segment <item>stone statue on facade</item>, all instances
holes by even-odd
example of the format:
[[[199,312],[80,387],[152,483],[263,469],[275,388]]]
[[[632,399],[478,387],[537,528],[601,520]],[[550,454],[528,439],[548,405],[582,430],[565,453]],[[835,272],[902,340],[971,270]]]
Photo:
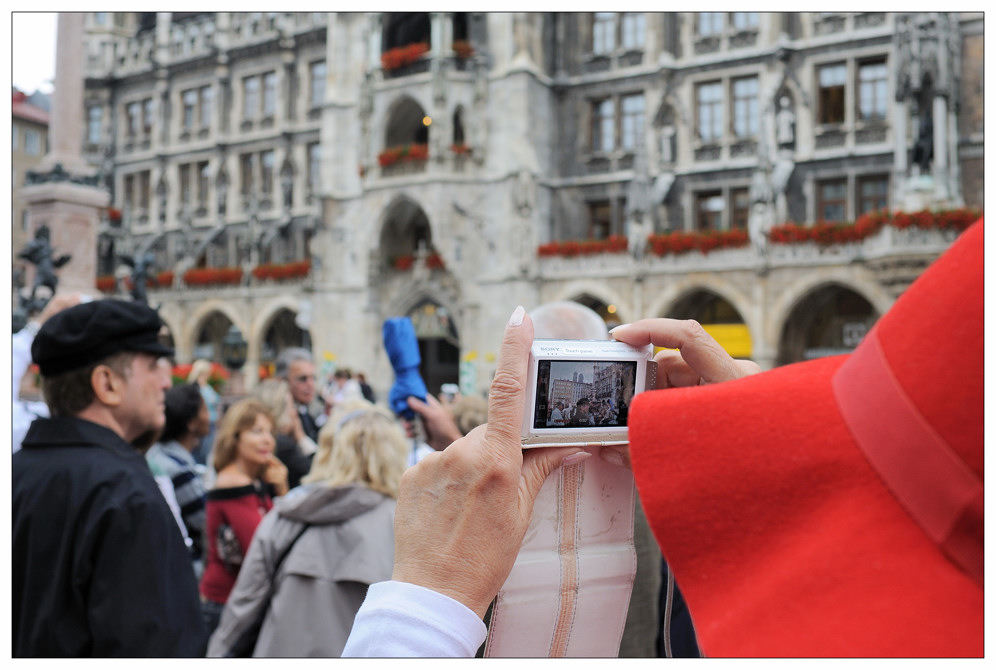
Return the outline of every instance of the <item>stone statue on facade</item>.
[[[71,260],[71,254],[63,254],[56,257],[50,241],[50,230],[47,225],[41,225],[37,230],[34,238],[19,252],[18,257],[26,260],[35,266],[35,274],[31,292],[24,305],[26,311],[30,314],[42,309],[50,297],[56,293],[58,279],[55,270],[62,267]],[[37,293],[40,286],[49,289],[50,293],[46,298],[40,298]]]
[[[660,163],[665,166],[669,166],[675,161],[675,145],[676,131],[674,125],[669,122],[661,127],[659,139],[659,149]]]
[[[133,301],[148,304],[147,289],[147,284],[150,272],[154,266],[155,256],[149,252],[144,252],[135,256],[125,255],[120,256],[121,262],[131,268],[131,285],[130,294]]]
[[[777,143],[779,147],[788,147],[794,145],[795,141],[795,115],[791,107],[791,102],[788,97],[783,95],[778,102],[779,108],[775,116],[776,134]]]
[[[535,175],[525,168],[521,168],[515,175],[515,185],[513,188],[513,198],[516,209],[520,216],[525,217],[530,216],[535,205],[537,194],[537,187]]]
[[[768,247],[768,233],[772,225],[772,221],[774,193],[768,175],[768,164],[766,159],[760,163],[753,174],[749,192],[750,209],[748,215],[748,233],[755,250],[762,259],[766,259]]]
[[[926,115],[920,119],[918,134],[912,149],[912,163],[918,167],[921,174],[929,173],[931,164],[933,159],[933,126],[931,117]]]

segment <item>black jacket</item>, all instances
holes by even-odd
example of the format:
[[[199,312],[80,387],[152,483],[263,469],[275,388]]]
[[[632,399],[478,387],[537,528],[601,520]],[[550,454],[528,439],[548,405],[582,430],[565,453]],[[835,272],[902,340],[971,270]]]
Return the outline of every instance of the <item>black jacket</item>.
[[[207,641],[193,569],[180,530],[143,457],[109,428],[75,418],[37,419],[28,430],[21,450],[12,456],[12,649],[14,657],[146,657],[203,656]]]

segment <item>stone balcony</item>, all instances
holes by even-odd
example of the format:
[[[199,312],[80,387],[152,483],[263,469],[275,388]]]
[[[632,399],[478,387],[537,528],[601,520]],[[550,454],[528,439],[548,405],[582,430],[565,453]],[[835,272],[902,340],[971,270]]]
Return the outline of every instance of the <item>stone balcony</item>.
[[[694,251],[677,254],[656,255],[648,248],[639,259],[628,253],[604,253],[566,257],[556,256],[539,258],[537,262],[537,277],[546,280],[562,280],[580,276],[590,278],[632,276],[677,275],[708,272],[717,273],[748,270],[769,271],[786,268],[843,266],[864,263],[874,266],[885,265],[892,259],[933,257],[944,251],[958,235],[957,231],[913,228],[899,229],[886,225],[876,233],[859,242],[823,245],[812,242],[781,244],[769,243],[766,258],[753,246],[719,249],[705,253]]]

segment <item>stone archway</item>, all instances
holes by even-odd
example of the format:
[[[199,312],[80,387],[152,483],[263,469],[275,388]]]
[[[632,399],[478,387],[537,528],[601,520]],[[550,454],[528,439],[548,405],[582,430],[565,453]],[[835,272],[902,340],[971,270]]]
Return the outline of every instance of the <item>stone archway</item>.
[[[606,327],[610,330],[622,323],[618,313],[618,306],[613,303],[607,303],[596,297],[586,293],[571,299],[572,300],[593,310],[605,321]]]
[[[220,311],[213,311],[202,320],[194,340],[193,359],[203,359],[224,364],[221,352],[222,341],[233,323],[229,317]]]
[[[263,329],[259,357],[260,368],[267,368],[268,375],[272,375],[275,362],[280,352],[290,347],[300,347],[312,350],[310,333],[297,325],[297,314],[289,308],[284,307],[275,312]]]
[[[749,328],[741,314],[733,304],[715,292],[704,289],[697,289],[686,294],[673,303],[666,316],[670,318],[683,319],[694,319],[735,358],[751,358],[753,354],[753,343]]]
[[[412,321],[418,341],[421,360],[420,371],[430,394],[439,395],[443,383],[459,384],[460,346],[458,333],[452,315],[448,309],[429,299],[424,299],[406,313]]]
[[[422,253],[428,257],[435,253],[432,241],[432,230],[426,213],[418,203],[406,197],[399,197],[390,205],[386,211],[378,240],[378,249],[382,270],[392,270],[407,271],[411,269],[417,254]]]
[[[800,299],[790,313],[782,330],[776,364],[783,365],[827,356],[850,353],[874,324],[880,315],[865,297],[849,288],[838,284],[826,284],[812,290]]]

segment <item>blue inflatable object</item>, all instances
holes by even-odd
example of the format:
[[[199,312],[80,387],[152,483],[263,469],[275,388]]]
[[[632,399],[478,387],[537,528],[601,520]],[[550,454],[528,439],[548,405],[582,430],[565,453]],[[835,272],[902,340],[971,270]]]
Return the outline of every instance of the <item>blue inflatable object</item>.
[[[389,393],[389,405],[396,414],[410,420],[415,417],[414,411],[410,409],[407,403],[407,398],[413,395],[424,402],[427,396],[427,388],[419,371],[421,361],[418,343],[412,322],[409,317],[395,317],[385,320],[382,331],[384,346],[395,374],[395,381]]]

